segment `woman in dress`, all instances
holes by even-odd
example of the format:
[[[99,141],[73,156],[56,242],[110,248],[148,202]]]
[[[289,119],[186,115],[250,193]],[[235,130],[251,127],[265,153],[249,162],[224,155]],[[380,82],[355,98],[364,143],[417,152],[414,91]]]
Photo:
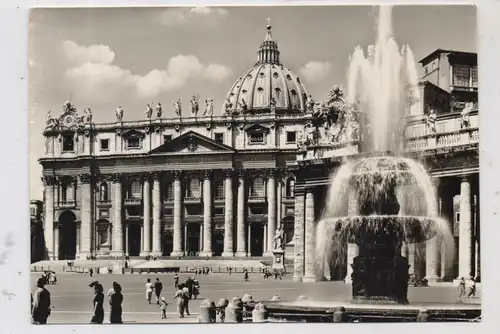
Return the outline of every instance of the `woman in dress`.
[[[91,321],[92,324],[102,324],[104,319],[104,313],[103,304],[104,300],[103,287],[100,283],[96,282],[90,285],[93,286],[95,295],[93,302],[93,315]]]
[[[150,305],[151,303],[151,301],[153,289],[153,284],[151,283],[151,279],[148,278],[146,283],[145,286],[146,300],[147,300]]]
[[[186,301],[185,294],[185,293],[183,289],[183,284],[179,284],[178,287],[178,289],[174,297],[174,300],[177,300],[177,306],[180,317],[180,318],[184,318],[185,304],[185,299]]]
[[[109,299],[110,307],[110,323],[113,324],[121,324],[122,322],[122,308],[123,296],[121,292],[122,290],[121,286],[116,282],[113,282],[113,292],[110,296],[110,301]]]

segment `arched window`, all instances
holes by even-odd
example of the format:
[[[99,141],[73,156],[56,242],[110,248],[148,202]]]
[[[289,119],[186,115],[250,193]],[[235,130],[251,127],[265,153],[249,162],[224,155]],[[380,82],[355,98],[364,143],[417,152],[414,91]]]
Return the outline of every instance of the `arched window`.
[[[293,197],[294,195],[295,180],[291,177],[287,179],[286,184],[285,196],[288,197]]]
[[[108,201],[108,188],[107,183],[103,182],[102,184],[101,182],[99,193],[99,199],[102,201]]]
[[[136,181],[132,181],[130,188],[130,198],[139,199],[142,197],[141,194],[142,189],[141,184],[139,181],[135,180]]]
[[[215,183],[215,192],[214,197],[218,199],[221,199],[225,197],[225,193],[224,182],[223,180],[217,180]]]
[[[186,187],[186,197],[195,198],[200,198],[201,196],[200,182],[198,178],[196,177],[192,177],[194,178],[189,179]]]
[[[259,106],[263,106],[264,104],[264,89],[262,87],[258,87],[257,90],[256,97],[256,101],[255,105]]]
[[[298,105],[298,96],[296,91],[295,90],[291,90],[291,101],[293,106],[294,106]]]
[[[254,178],[250,188],[250,196],[253,197],[265,197],[265,188],[264,179],[259,176]]]
[[[281,97],[281,90],[280,88],[276,88],[275,91],[275,99],[276,101],[280,101]]]

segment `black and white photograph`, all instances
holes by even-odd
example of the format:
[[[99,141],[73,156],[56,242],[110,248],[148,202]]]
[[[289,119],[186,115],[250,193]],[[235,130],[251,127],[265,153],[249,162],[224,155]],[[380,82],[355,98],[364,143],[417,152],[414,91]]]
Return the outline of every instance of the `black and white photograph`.
[[[481,322],[481,241],[480,234],[478,37],[476,7],[472,5],[293,5],[235,6],[32,8],[29,13],[28,76],[31,324],[161,324],[268,323]]]

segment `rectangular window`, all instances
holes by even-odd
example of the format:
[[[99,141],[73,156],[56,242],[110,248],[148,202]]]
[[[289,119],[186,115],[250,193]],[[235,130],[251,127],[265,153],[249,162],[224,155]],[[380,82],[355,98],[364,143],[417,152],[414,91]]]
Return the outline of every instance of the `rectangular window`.
[[[100,150],[103,151],[108,151],[109,149],[109,139],[101,139],[100,142]]]
[[[470,66],[466,65],[455,65],[453,68],[453,84],[454,86],[463,87],[469,87],[470,85]]]
[[[164,143],[167,143],[171,141],[172,139],[172,135],[164,135]]]
[[[264,133],[250,133],[249,136],[249,140],[250,144],[263,144],[264,142],[265,137]]]
[[[477,88],[478,86],[478,68],[477,66],[473,66],[471,69],[472,83],[472,87]]]
[[[174,197],[173,192],[173,186],[172,182],[168,182],[170,183],[166,183],[164,188],[165,200],[169,201],[173,201]]]
[[[224,215],[224,208],[222,207],[215,207],[214,210],[214,215],[216,215],[220,216]]]
[[[140,138],[128,138],[127,141],[127,148],[130,149],[139,149],[140,147]]]
[[[74,150],[74,138],[72,134],[67,134],[69,135],[63,135],[62,140],[62,151],[65,152],[73,152]]]
[[[296,132],[294,131],[288,131],[286,134],[286,142],[289,143],[296,143]]]
[[[30,216],[36,216],[36,207],[31,207],[30,210]]]
[[[222,133],[215,133],[215,142],[216,142],[220,144],[224,144],[224,134]]]

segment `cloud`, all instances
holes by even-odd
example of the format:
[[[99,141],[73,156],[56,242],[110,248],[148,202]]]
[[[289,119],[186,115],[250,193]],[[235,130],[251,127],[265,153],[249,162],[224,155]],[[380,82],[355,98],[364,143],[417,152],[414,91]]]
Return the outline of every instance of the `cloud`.
[[[187,23],[189,20],[205,17],[209,17],[218,18],[226,16],[229,12],[227,10],[222,8],[206,7],[195,7],[193,8],[169,8],[163,11],[160,18],[161,23],[165,25],[174,25]]]
[[[212,64],[204,65],[195,55],[178,55],[170,58],[164,69],[154,69],[144,75],[135,74],[112,63],[115,56],[114,52],[106,45],[83,47],[69,40],[63,43],[63,48],[67,57],[73,65],[65,71],[64,79],[69,88],[84,99],[93,101],[110,102],[121,96],[132,94],[140,98],[149,98],[157,96],[162,93],[179,89],[186,85],[189,80],[199,78],[214,82],[220,82],[227,78],[232,72],[230,68],[219,64]]]
[[[332,63],[328,62],[311,61],[301,68],[300,71],[301,75],[308,81],[311,82],[321,80],[327,77],[330,72],[332,68]]]

